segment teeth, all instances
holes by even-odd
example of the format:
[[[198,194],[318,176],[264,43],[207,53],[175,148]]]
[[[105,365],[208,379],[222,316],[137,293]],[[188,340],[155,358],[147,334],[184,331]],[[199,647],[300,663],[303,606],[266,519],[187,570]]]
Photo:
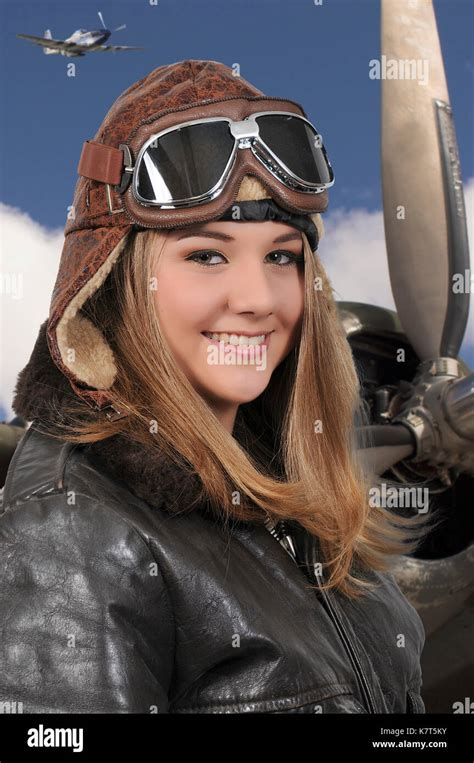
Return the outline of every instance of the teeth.
[[[258,345],[263,344],[266,335],[262,335],[250,337],[242,335],[222,333],[203,332],[206,336],[214,340],[221,341],[226,344],[239,345],[239,346],[246,345]]]

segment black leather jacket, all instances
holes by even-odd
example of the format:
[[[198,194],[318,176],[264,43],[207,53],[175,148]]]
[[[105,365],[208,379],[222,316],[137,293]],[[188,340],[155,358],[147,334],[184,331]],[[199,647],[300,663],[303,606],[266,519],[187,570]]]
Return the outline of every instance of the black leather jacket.
[[[30,427],[18,446],[9,469],[0,519],[1,578],[0,583],[0,705],[14,712],[163,713],[423,713],[425,709],[420,694],[421,679],[420,658],[425,636],[421,619],[390,574],[377,575],[381,586],[364,598],[353,602],[337,592],[323,595],[306,587],[315,580],[313,565],[318,559],[318,546],[302,526],[290,525],[298,564],[262,524],[235,522],[230,532],[198,511],[175,515],[150,505],[102,470],[87,456],[87,448],[54,440]]]

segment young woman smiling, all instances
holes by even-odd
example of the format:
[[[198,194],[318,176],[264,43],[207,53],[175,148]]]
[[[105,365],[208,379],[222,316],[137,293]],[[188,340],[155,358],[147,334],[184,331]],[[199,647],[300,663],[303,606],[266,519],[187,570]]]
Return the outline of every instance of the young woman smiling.
[[[20,374],[13,407],[32,424],[16,450],[5,488],[0,543],[6,563],[0,585],[2,625],[0,698],[23,702],[23,712],[303,713],[422,713],[420,657],[425,635],[420,618],[389,572],[395,556],[412,551],[426,527],[426,518],[407,519],[368,502],[373,477],[359,464],[355,426],[363,417],[359,380],[330,285],[317,251],[333,173],[317,132],[295,101],[267,97],[218,61],[185,61],[158,68],[119,96],[93,141],[86,141],[79,166],[79,179],[48,320],[43,324],[29,364]],[[225,349],[232,362],[215,362],[214,350]]]

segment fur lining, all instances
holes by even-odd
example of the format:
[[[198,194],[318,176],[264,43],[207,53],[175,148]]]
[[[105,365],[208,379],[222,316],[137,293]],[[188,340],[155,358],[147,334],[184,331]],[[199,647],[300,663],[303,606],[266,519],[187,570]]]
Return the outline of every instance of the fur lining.
[[[26,421],[31,421],[36,418],[48,421],[58,418],[62,421],[61,410],[63,404],[80,403],[79,399],[74,393],[68,380],[55,364],[50,353],[46,337],[48,318],[41,325],[31,356],[27,364],[19,373],[15,387],[12,405],[13,410]],[[87,405],[83,403],[85,410]]]
[[[129,233],[122,238],[96,273],[75,296],[65,310],[57,326],[56,331],[58,346],[63,363],[75,376],[79,381],[97,389],[109,389],[114,382],[117,370],[112,350],[99,330],[85,317],[78,313],[88,299],[96,292],[106,279],[124,248],[129,237]]]

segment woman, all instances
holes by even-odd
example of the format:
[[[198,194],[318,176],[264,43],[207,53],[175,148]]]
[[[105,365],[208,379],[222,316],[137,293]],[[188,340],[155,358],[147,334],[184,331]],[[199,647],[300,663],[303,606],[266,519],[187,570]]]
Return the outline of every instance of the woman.
[[[43,324],[29,364],[19,376],[13,408],[32,424],[16,450],[7,478],[0,527],[2,558],[0,700],[21,703],[22,712],[229,713],[253,712],[422,713],[420,656],[425,638],[421,621],[390,573],[392,556],[413,551],[427,520],[396,517],[384,508],[369,508],[367,493],[372,477],[357,462],[355,423],[363,417],[356,372],[326,274],[316,253],[333,172],[317,132],[296,102],[268,97],[217,61],[184,61],[154,70],[115,101],[94,140],[84,143],[74,201],[48,320]]]

